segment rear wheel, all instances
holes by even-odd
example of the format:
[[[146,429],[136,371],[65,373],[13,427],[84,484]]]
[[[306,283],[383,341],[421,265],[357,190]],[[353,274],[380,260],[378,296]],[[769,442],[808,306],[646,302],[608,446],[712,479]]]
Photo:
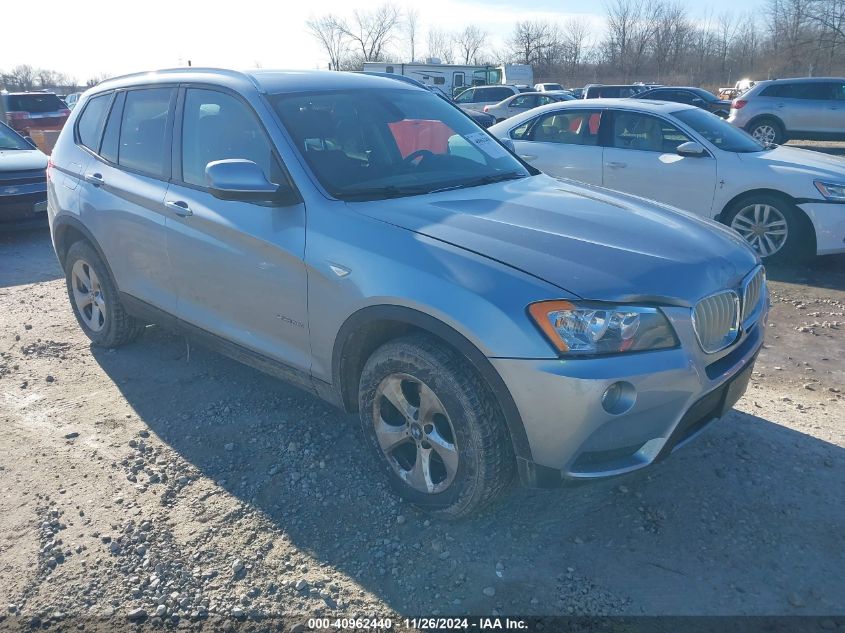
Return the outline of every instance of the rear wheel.
[[[144,328],[144,324],[131,317],[125,310],[120,302],[116,287],[107,268],[97,253],[87,242],[77,241],[69,247],[64,263],[68,296],[79,325],[95,346],[116,347],[132,341],[140,335]]]
[[[776,119],[769,117],[763,117],[752,122],[748,127],[748,132],[757,140],[765,145],[782,144],[785,139],[785,133],[782,125]]]
[[[359,403],[361,424],[377,460],[392,486],[403,499],[427,510],[452,517],[467,515],[491,503],[512,481],[514,474],[514,457],[504,418],[489,388],[463,356],[428,336],[411,335],[387,343],[375,351],[366,363],[360,380]]]
[[[760,195],[742,200],[735,204],[727,215],[726,223],[743,237],[762,258],[768,261],[783,260],[790,258],[803,258],[809,255],[810,240],[807,234],[806,223],[802,221],[799,211],[786,199],[770,195]]]

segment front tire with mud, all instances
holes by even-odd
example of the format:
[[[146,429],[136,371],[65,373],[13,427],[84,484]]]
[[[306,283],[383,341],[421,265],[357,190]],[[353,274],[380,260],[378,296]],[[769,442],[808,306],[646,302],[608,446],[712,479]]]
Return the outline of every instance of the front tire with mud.
[[[515,458],[503,414],[489,387],[464,356],[433,337],[422,334],[414,334],[387,342],[375,351],[366,362],[359,383],[359,412],[365,436],[391,485],[403,499],[426,510],[453,518],[468,515],[492,503],[512,482],[515,470]]]

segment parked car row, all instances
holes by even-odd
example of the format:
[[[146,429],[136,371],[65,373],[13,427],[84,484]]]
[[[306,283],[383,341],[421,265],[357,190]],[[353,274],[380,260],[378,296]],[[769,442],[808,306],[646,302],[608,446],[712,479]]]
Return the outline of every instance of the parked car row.
[[[490,128],[490,132],[512,146],[520,157],[547,174],[606,187],[660,202],[727,224],[743,236],[761,257],[769,259],[841,252],[845,251],[845,161],[837,157],[790,147],[767,146],[716,116],[692,105],[636,99],[603,99],[592,102],[572,101],[543,106],[513,117]]]

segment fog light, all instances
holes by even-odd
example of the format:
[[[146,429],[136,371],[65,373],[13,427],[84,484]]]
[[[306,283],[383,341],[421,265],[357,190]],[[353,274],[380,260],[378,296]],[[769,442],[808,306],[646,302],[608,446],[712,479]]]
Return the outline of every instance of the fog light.
[[[636,400],[636,390],[632,384],[624,381],[619,381],[610,385],[603,394],[601,399],[601,403],[604,409],[609,413],[615,415],[619,415],[624,413],[631,409]]]

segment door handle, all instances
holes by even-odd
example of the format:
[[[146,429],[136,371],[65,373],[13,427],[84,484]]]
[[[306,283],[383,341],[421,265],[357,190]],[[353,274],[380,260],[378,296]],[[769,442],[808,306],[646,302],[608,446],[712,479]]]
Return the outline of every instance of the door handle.
[[[84,175],[84,180],[89,183],[93,184],[93,185],[98,187],[104,185],[104,179],[100,173],[89,173]]]
[[[186,202],[179,200],[175,201],[166,201],[165,204],[166,207],[174,211],[178,216],[183,217],[187,217],[193,214]]]
[[[519,154],[520,157],[528,161],[536,159],[537,157],[536,155],[524,154]]]
[[[627,167],[627,163],[621,162],[612,161],[607,163],[607,166],[612,169],[618,169],[625,168]]]

